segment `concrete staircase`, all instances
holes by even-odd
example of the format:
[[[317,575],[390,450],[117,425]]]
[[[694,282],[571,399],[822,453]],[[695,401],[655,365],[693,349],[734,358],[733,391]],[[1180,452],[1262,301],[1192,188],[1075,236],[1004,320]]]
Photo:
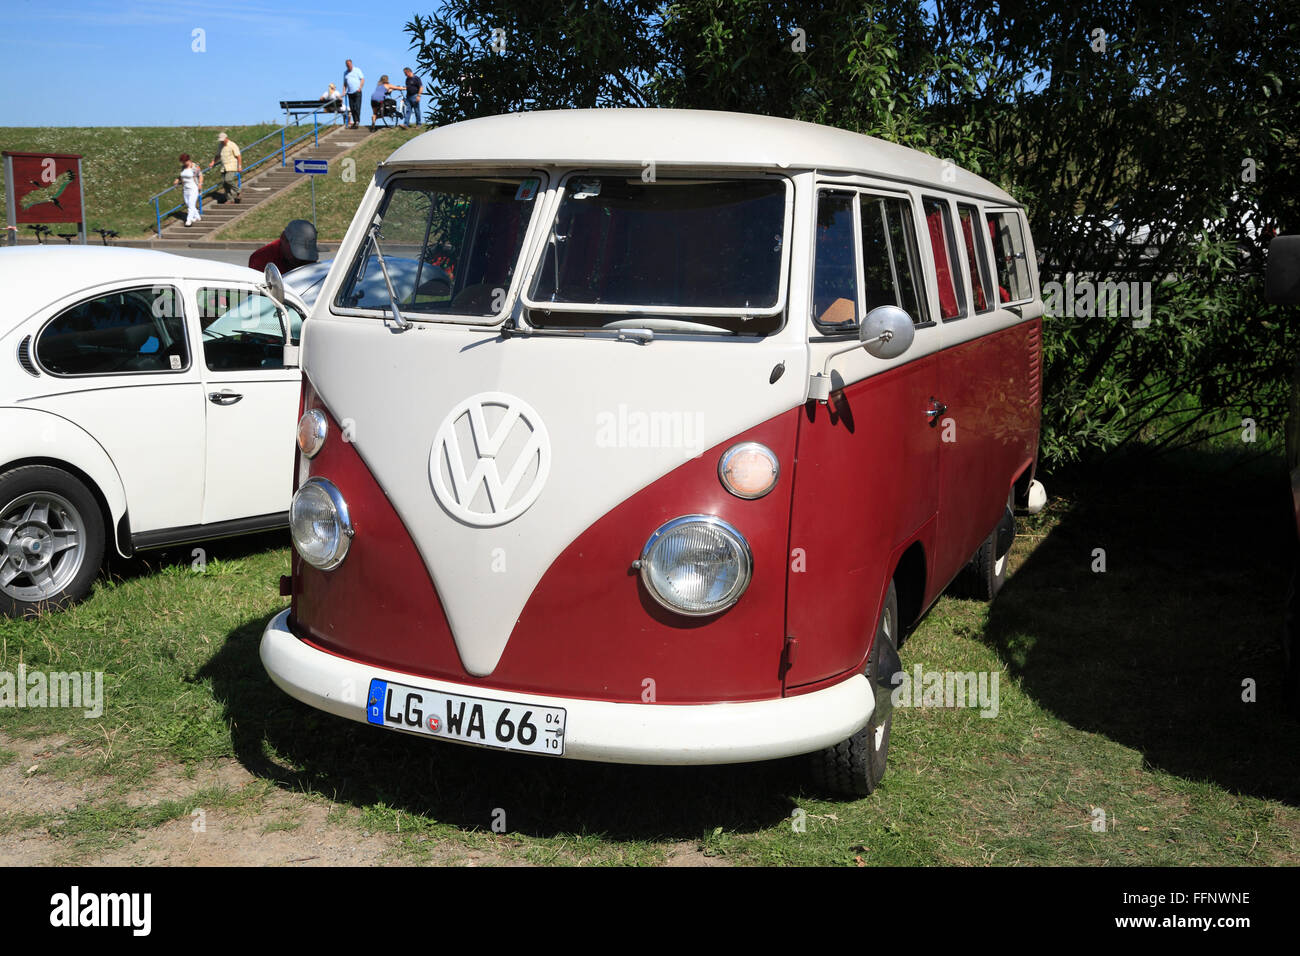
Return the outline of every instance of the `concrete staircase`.
[[[265,163],[250,177],[244,176],[239,204],[218,201],[216,193],[204,197],[201,220],[190,227],[185,227],[183,218],[170,218],[164,222],[161,239],[202,240],[307,177],[293,171],[293,159],[322,159],[333,161],[359,144],[370,133],[367,127],[346,130],[340,125],[321,128],[317,146],[309,139],[286,151],[286,165],[282,166],[274,159]],[[205,186],[215,180],[209,179],[217,170],[205,171]]]

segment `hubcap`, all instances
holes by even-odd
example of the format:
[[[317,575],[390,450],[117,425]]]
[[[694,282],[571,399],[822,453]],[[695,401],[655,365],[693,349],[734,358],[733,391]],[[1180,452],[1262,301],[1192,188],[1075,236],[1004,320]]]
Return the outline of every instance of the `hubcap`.
[[[85,554],[84,522],[78,510],[66,498],[51,492],[32,492],[12,500],[0,510],[0,591],[17,600],[32,603],[52,599],[69,586],[81,568]]]

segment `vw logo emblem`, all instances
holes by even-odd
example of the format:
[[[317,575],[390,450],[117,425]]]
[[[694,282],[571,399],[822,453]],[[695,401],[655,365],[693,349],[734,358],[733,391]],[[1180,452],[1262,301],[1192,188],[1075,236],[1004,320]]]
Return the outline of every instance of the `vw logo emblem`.
[[[439,503],[455,518],[472,526],[489,527],[507,523],[527,510],[540,495],[548,474],[551,454],[548,434],[538,413],[520,398],[501,392],[484,392],[462,401],[451,410],[437,430],[430,456],[430,478]]]

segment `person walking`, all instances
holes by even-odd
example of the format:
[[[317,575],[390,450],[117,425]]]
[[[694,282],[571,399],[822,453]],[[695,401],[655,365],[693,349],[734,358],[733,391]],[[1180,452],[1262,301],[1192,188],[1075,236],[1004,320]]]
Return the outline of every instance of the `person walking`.
[[[401,129],[422,125],[420,100],[423,90],[422,80],[408,67],[404,69],[405,75],[405,107]],[[410,119],[414,116],[414,122]]]
[[[343,79],[343,90],[347,104],[347,109],[350,128],[358,128],[360,119],[362,102],[362,91],[365,80],[363,72],[355,67],[352,60],[348,58],[345,62],[345,71]]]
[[[222,166],[224,201],[232,201],[236,204],[240,204],[240,174],[242,170],[242,154],[239,147],[224,131],[218,135],[218,150],[213,162],[209,164],[209,170],[218,164]]]
[[[174,181],[173,185],[181,185],[183,200],[187,208],[187,214],[184,226],[189,227],[201,220],[197,206],[198,198],[201,192],[203,183],[203,173],[201,168],[193,162],[189,154],[181,154],[179,158],[181,166],[180,174]]]
[[[372,120],[370,126],[371,132],[375,131],[377,119],[383,117],[387,95],[390,91],[402,89],[400,87],[389,83],[389,75],[383,74],[373,90],[371,97]]]

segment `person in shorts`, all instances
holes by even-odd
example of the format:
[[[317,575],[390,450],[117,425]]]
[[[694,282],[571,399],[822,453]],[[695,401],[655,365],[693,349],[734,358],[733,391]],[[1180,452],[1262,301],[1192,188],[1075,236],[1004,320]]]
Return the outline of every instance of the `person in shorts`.
[[[377,120],[384,116],[384,106],[387,96],[390,91],[403,89],[390,83],[388,75],[384,73],[376,85],[371,96],[372,121],[370,127],[371,132],[376,129]]]
[[[213,161],[209,165],[208,170],[219,164],[222,168],[224,195],[224,201],[232,201],[236,204],[240,204],[240,174],[242,170],[242,154],[237,144],[228,137],[227,133],[223,132],[218,135],[218,149]]]

